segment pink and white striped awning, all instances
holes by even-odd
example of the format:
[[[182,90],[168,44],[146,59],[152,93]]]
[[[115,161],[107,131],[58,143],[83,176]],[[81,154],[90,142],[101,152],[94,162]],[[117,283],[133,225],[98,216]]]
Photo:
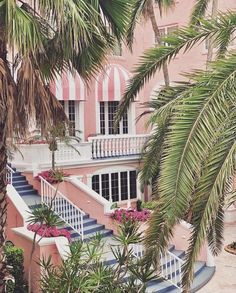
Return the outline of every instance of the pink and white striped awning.
[[[119,65],[115,64],[110,64],[106,69],[106,70],[101,73],[98,77],[96,81],[96,94],[98,101],[119,101],[122,97],[124,93],[126,88],[127,82],[131,76],[131,74],[123,67]]]
[[[74,100],[81,101],[86,100],[86,88],[84,83],[82,79],[79,75],[78,73],[72,74],[72,73],[68,71],[69,72],[65,72],[55,80],[54,81],[50,83],[50,89],[51,91],[55,96],[58,100]]]

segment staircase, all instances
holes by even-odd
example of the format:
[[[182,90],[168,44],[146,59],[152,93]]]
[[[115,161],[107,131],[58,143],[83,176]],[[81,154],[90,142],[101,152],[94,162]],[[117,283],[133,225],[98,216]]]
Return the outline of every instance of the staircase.
[[[98,224],[96,219],[90,218],[88,214],[84,214],[83,219],[83,225],[84,241],[88,241],[97,234],[100,234],[105,241],[105,252],[103,258],[104,264],[111,266],[116,265],[117,261],[109,248],[112,245],[116,244],[112,236],[112,230],[107,230],[104,225]],[[168,261],[165,261],[163,266],[168,273],[167,275],[168,280],[162,278],[157,278],[148,283],[146,293],[179,293],[182,291],[171,283],[171,277],[180,280],[180,271],[172,260]],[[22,174],[13,168],[14,171],[12,181],[13,186],[31,210],[41,205],[41,197],[38,193]],[[214,267],[207,267],[205,262],[199,261],[195,263],[195,277],[192,286],[191,293],[197,291],[205,285],[210,280],[214,273],[215,269]],[[66,222],[63,228],[70,231],[72,241],[80,240],[81,236],[73,230]],[[184,259],[185,252],[180,250],[176,250],[174,245],[170,245],[169,251],[180,259]],[[59,208],[63,211],[63,205]],[[180,281],[177,283],[180,284]]]
[[[40,206],[41,202],[41,197],[38,193],[38,191],[34,189],[32,185],[30,185],[25,176],[24,176],[14,168],[12,169],[16,172],[13,173],[12,183],[14,187],[25,202],[32,211],[35,208]],[[88,214],[85,214],[83,217],[84,237],[84,241],[87,241],[99,233],[100,234],[102,238],[107,237],[113,234],[112,230],[105,229],[105,226],[101,224],[98,224],[96,219],[90,218]],[[78,240],[81,238],[79,234],[74,231],[71,227],[65,224],[63,228],[63,229],[67,229],[71,234],[71,240],[73,241]]]
[[[175,279],[179,280],[177,285],[180,285],[180,270],[177,268],[175,263],[171,260],[166,262],[163,258],[160,263],[163,263],[162,267],[168,271],[168,280],[161,278],[157,278],[149,282],[147,286],[146,293],[179,293],[182,291],[175,286],[175,285],[171,283],[171,279]],[[215,267],[207,267],[205,262],[201,261],[198,261],[195,263],[194,274],[195,277],[191,287],[191,293],[198,291],[201,288],[211,279],[215,271]],[[115,266],[117,262],[112,253],[107,249],[107,252],[104,257],[104,264],[111,266]],[[183,260],[185,256],[185,252],[181,250],[176,250],[174,245],[170,245],[168,249],[174,255]],[[108,242],[113,245],[115,245],[115,241],[111,238],[107,238]],[[127,276],[125,279],[129,278]]]

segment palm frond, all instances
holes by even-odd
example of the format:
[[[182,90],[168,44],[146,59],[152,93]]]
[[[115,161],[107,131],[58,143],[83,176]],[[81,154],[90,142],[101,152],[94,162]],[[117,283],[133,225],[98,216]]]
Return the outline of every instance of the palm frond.
[[[209,0],[198,0],[194,1],[196,2],[193,8],[190,20],[190,24],[193,25],[198,25],[199,23],[199,19],[205,16],[209,3]]]
[[[145,10],[147,10],[147,5],[149,4],[150,0],[138,0],[136,1],[132,1],[133,7],[132,12],[128,26],[127,31],[127,35],[126,39],[128,47],[132,50],[132,48],[134,37],[134,32],[137,24],[141,17],[144,13]]]
[[[222,135],[219,141],[214,146],[211,151],[211,153],[205,162],[200,180],[197,185],[197,189],[193,206],[194,213],[192,221],[193,229],[188,250],[186,256],[186,261],[184,267],[183,283],[185,287],[188,287],[193,276],[193,271],[194,261],[196,261],[198,254],[204,242],[207,238],[209,231],[215,233],[216,240],[210,236],[210,245],[214,252],[218,253],[222,245],[223,219],[223,206],[225,193],[228,187],[227,183],[229,179],[235,171],[235,159],[236,145],[233,134],[236,129],[235,118],[234,114],[232,125],[222,131]],[[217,216],[221,216],[218,219]]]
[[[202,42],[208,38],[212,38],[213,42],[219,46],[218,54],[221,55],[226,48],[226,45],[229,41],[229,36],[236,30],[236,13],[230,12],[226,14],[219,14],[219,18],[210,20],[201,19],[201,25],[199,26],[186,27],[178,30],[172,34],[164,38],[163,37],[163,42],[168,43],[169,46],[161,46],[154,48],[148,49],[141,58],[134,70],[134,76],[130,79],[123,97],[120,103],[119,111],[116,116],[116,124],[120,120],[123,114],[128,108],[130,104],[134,100],[136,96],[146,83],[154,76],[156,72],[162,68],[164,64],[170,62],[181,50],[184,52],[189,51],[193,46]],[[223,33],[227,30],[227,34]]]

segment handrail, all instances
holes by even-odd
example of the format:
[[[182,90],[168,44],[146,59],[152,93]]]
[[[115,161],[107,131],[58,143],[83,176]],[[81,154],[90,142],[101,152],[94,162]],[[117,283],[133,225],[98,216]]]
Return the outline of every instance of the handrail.
[[[39,177],[41,181],[41,201],[48,206],[51,206],[52,210],[69,226],[76,232],[80,235],[82,240],[84,239],[84,235],[83,218],[85,216],[85,212],[80,209],[64,195],[48,182],[43,178],[40,175]]]
[[[181,290],[182,290],[181,286],[182,274],[182,268],[184,261],[180,258],[168,250],[163,253],[160,253],[160,271],[159,273],[161,277],[162,277],[171,283],[176,287]],[[138,244],[133,244],[131,245],[132,251],[132,255],[136,258],[142,258],[144,255],[144,248],[142,244],[140,243],[136,243]]]
[[[15,174],[15,172],[7,163],[6,167],[7,171],[6,175],[7,183],[8,184],[12,185],[12,176],[14,172]]]

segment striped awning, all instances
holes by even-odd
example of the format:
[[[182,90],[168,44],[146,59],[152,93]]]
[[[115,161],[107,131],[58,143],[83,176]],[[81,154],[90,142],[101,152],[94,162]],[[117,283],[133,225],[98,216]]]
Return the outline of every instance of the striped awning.
[[[111,64],[99,75],[96,81],[96,92],[97,100],[100,101],[119,101],[122,97],[124,93],[126,88],[127,82],[131,76],[131,74],[123,67],[119,65],[115,64]]]
[[[70,100],[74,100],[81,101],[86,100],[86,88],[84,83],[82,79],[79,75],[78,73],[72,74],[72,73],[68,71],[63,73],[53,82],[50,83],[50,89],[51,91],[55,96],[58,100],[66,100],[64,101]]]

